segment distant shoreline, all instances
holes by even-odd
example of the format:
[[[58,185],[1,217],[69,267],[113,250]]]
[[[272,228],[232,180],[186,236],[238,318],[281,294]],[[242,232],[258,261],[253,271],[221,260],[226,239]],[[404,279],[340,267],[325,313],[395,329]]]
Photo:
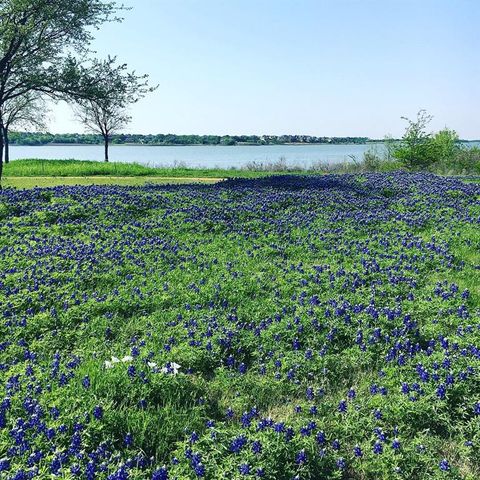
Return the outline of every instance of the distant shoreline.
[[[275,143],[259,143],[239,142],[229,145],[222,144],[188,143],[154,143],[124,142],[120,143],[110,142],[110,147],[202,147],[287,147],[291,146],[295,147],[302,146],[308,147],[325,146],[338,147],[380,145],[385,143],[385,139],[374,139],[363,142],[297,142]],[[101,148],[104,144],[103,142],[91,143],[83,143],[71,142],[59,143],[55,142],[30,144],[24,143],[11,142],[9,147],[85,147],[97,146]],[[459,144],[471,144],[480,143],[480,140],[466,140],[460,139]],[[398,143],[401,139],[391,139]]]
[[[233,145],[205,144],[200,143],[190,144],[157,144],[127,143],[110,143],[110,147],[194,147],[245,147],[252,146],[250,147],[295,146],[303,146],[307,147],[324,146],[333,146],[331,147],[346,146],[371,145],[386,143],[384,140],[371,140],[364,143],[304,143],[300,142],[296,143],[278,143],[264,144],[260,143],[256,144],[248,143],[237,143]],[[35,144],[35,145],[11,143],[9,147],[63,147],[74,146],[76,147],[103,146],[103,143],[55,143]],[[458,143],[480,143],[480,139],[478,140],[462,140]]]
[[[248,146],[257,147],[286,146],[320,146],[318,145],[327,146],[337,146],[342,145],[346,146],[357,145],[366,145],[376,143],[385,143],[382,141],[370,141],[366,143],[286,143],[265,144],[239,143],[233,145],[199,144],[152,144],[130,143],[124,143],[118,144],[114,143],[110,143],[110,146],[119,147],[126,146],[133,147],[131,146],[154,147],[194,147],[241,147]],[[24,144],[10,144],[10,147],[23,146],[21,147],[63,146],[61,147],[70,146],[103,146],[103,143],[47,143],[43,144],[32,145]]]

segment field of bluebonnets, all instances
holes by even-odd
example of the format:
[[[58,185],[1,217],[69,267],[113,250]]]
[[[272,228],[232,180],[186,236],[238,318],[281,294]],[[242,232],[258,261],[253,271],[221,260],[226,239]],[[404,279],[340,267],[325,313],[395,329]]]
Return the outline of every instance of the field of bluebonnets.
[[[123,187],[113,186],[67,187],[25,190],[4,189],[0,194],[0,380],[0,478],[125,479],[407,479],[480,478],[480,185],[428,174],[393,173],[230,180],[213,185]]]

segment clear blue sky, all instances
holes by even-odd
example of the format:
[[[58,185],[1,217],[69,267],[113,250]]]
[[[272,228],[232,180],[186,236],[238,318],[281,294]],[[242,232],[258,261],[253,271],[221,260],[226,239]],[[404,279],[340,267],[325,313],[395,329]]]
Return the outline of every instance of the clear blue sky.
[[[99,56],[116,55],[139,73],[149,73],[152,82],[160,84],[158,90],[132,108],[133,121],[126,131],[142,133],[251,134],[277,134],[290,133],[333,136],[359,136],[382,137],[386,134],[401,135],[404,125],[401,115],[413,117],[421,107],[435,116],[431,126],[435,130],[446,125],[457,130],[463,138],[480,138],[480,0],[146,0],[125,0],[133,9],[125,13],[123,23],[104,25],[96,35],[95,47]],[[72,115],[66,106],[54,108],[55,119],[51,124],[51,131],[60,132],[82,131],[82,127],[72,122]]]

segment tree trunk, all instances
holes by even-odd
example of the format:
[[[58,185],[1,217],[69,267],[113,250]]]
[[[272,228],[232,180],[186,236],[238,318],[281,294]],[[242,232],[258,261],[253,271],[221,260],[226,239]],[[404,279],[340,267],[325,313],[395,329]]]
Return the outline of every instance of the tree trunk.
[[[1,184],[3,169],[3,151],[4,147],[3,136],[2,132],[0,130],[0,191],[2,188]]]
[[[104,139],[105,143],[104,148],[104,158],[105,162],[108,162],[109,160],[108,152],[109,144],[109,138],[108,134],[106,135],[104,135]]]
[[[1,188],[1,183],[3,171],[3,162],[4,146],[4,142],[3,140],[4,136],[3,129],[4,131],[3,117],[4,116],[0,115],[0,190]],[[2,110],[3,103],[4,102],[0,103],[0,112],[1,114]]]
[[[4,152],[4,156],[5,164],[8,164],[9,162],[9,144],[8,131],[8,127],[3,126],[3,134]]]

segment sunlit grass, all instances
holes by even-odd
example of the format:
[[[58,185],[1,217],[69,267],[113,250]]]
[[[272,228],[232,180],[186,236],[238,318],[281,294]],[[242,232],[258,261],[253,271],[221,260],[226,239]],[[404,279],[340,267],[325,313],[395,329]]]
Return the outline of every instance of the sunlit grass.
[[[174,184],[197,183],[214,183],[222,179],[211,177],[212,178],[187,177],[165,177],[143,176],[93,176],[73,177],[69,176],[35,177],[26,176],[24,177],[5,177],[2,182],[3,187],[26,188],[47,187],[78,185],[121,185],[128,186],[143,185],[151,183],[158,184]]]
[[[4,177],[33,177],[50,176],[73,177],[109,176],[122,177],[128,176],[137,177],[141,176],[156,177],[193,177],[197,178],[206,177],[218,178],[237,177],[254,177],[268,174],[268,172],[258,172],[246,170],[207,168],[189,168],[181,166],[175,167],[151,167],[135,163],[102,162],[94,161],[66,160],[53,160],[26,159],[12,161],[4,166]]]

